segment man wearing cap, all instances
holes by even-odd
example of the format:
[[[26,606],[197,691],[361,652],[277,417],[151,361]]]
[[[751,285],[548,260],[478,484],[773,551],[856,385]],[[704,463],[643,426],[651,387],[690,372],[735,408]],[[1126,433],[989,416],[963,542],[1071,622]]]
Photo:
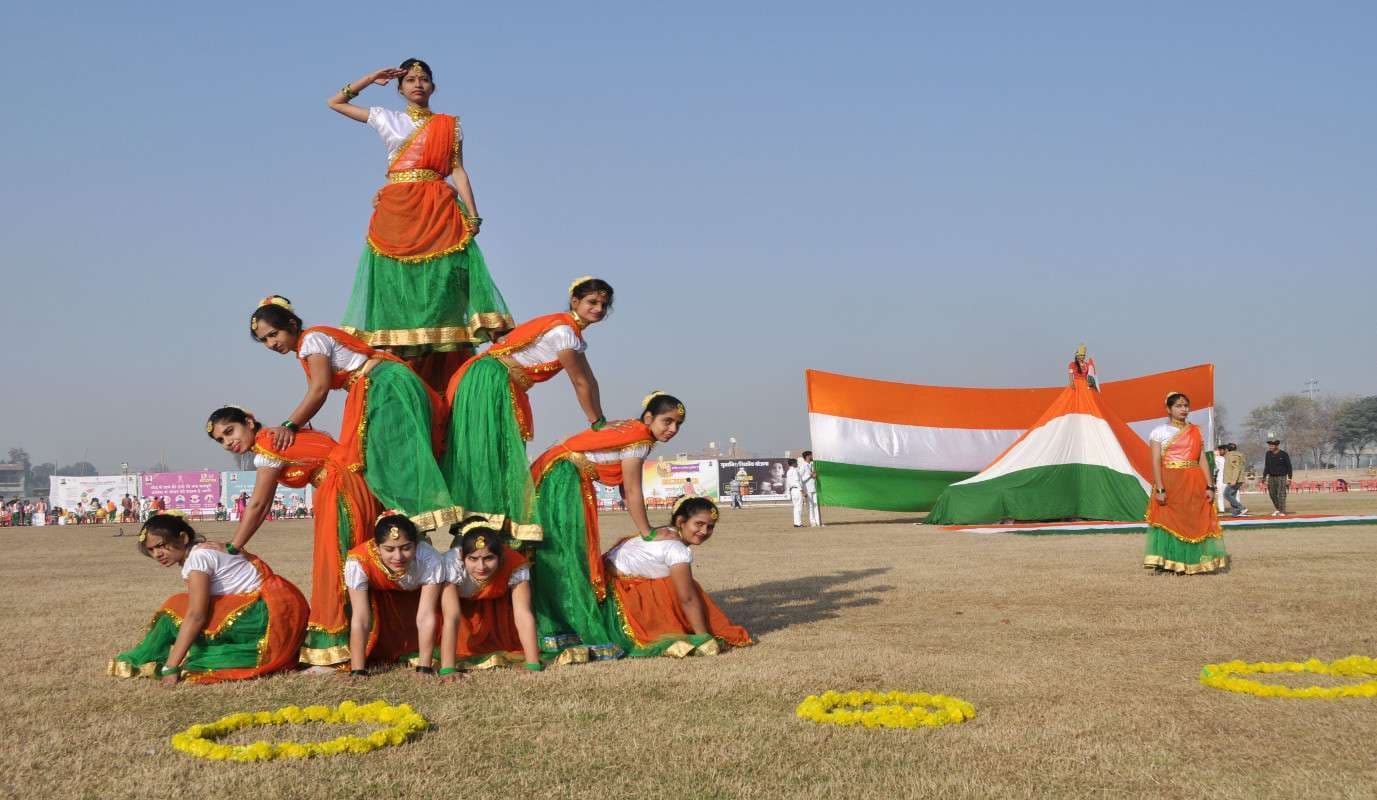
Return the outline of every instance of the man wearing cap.
[[[1279,447],[1279,439],[1271,435],[1267,440],[1267,448],[1263,472],[1271,501],[1276,509],[1271,516],[1286,516],[1286,499],[1293,471],[1288,453]]]

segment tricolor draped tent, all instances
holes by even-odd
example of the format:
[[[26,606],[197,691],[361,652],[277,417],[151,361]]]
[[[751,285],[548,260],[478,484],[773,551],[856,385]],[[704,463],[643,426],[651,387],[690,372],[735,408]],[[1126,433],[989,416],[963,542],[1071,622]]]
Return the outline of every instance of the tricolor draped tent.
[[[806,372],[812,448],[818,472],[820,500],[825,505],[900,511],[928,511],[948,485],[970,478],[988,466],[1039,421],[1066,388],[998,389],[943,387],[896,383],[810,370]],[[1165,396],[1172,391],[1184,392],[1192,399],[1191,421],[1201,426],[1206,442],[1212,441],[1213,365],[1199,366],[1102,384],[1098,400],[1142,439],[1165,418]]]
[[[926,519],[931,524],[967,524],[996,522],[1001,520],[1040,521],[1074,518],[1100,520],[1130,521],[1142,518],[1150,490],[1151,460],[1149,446],[1101,402],[1100,395],[1081,380],[1066,388],[1041,418],[992,464],[973,477],[951,484],[941,495]]]

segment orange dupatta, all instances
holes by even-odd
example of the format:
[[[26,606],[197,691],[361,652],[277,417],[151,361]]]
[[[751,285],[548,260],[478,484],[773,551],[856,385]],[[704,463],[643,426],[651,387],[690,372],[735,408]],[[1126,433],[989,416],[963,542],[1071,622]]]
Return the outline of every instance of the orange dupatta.
[[[461,659],[498,652],[523,652],[515,618],[508,583],[513,572],[527,564],[527,560],[519,553],[506,547],[501,555],[501,565],[481,590],[471,597],[460,599],[461,620],[455,655]]]
[[[456,117],[436,113],[416,127],[409,139],[400,147],[388,170],[389,183],[378,192],[367,238],[369,245],[380,254],[404,262],[416,262],[438,257],[464,249],[473,238],[455,197],[455,191],[444,179],[452,170],[458,158],[459,142]]]
[[[311,482],[315,487],[311,599],[308,628],[336,635],[347,630],[350,621],[346,612],[347,593],[343,583],[343,563],[347,553],[369,535],[368,526],[381,509],[361,474],[362,456],[338,444],[327,434],[313,430],[298,431],[292,445],[280,452],[273,450],[273,437],[264,430],[255,439],[254,452],[285,463],[279,479],[281,484],[297,489]],[[302,660],[307,663],[339,663],[342,653],[308,653],[303,645]]]
[[[572,312],[560,312],[533,319],[521,324],[503,336],[483,353],[482,357],[498,358],[508,369],[513,401],[513,410],[523,440],[530,441],[533,437],[533,417],[527,392],[531,385],[547,381],[562,371],[562,364],[557,360],[528,367],[522,366],[508,356],[529,346],[543,334],[561,325],[571,326],[579,340],[583,341],[582,324]],[[469,366],[478,359],[471,359],[463,364],[450,380],[446,393],[446,404],[452,408],[458,389]]]
[[[1190,424],[1161,447],[1162,479],[1167,495],[1166,505],[1158,503],[1155,495],[1149,498],[1145,519],[1149,524],[1162,529],[1181,540],[1192,544],[1223,535],[1216,507],[1206,496],[1207,483],[1198,463],[1203,447],[1203,438],[1198,426]]]

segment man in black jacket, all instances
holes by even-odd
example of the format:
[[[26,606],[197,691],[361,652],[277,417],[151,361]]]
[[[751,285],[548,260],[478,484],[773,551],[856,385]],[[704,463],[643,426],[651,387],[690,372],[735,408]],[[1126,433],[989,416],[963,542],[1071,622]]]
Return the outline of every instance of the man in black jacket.
[[[1289,456],[1286,451],[1280,449],[1280,441],[1275,437],[1270,437],[1267,441],[1267,449],[1263,473],[1268,487],[1268,492],[1275,509],[1272,516],[1283,516],[1287,514],[1286,499],[1293,470]]]

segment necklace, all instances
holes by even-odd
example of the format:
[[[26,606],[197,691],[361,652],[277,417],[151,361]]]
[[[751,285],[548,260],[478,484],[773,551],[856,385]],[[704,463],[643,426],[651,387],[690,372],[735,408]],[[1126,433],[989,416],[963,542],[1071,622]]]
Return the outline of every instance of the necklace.
[[[406,112],[411,119],[418,124],[432,116],[434,112],[427,108],[420,107],[413,104],[408,104]]]

